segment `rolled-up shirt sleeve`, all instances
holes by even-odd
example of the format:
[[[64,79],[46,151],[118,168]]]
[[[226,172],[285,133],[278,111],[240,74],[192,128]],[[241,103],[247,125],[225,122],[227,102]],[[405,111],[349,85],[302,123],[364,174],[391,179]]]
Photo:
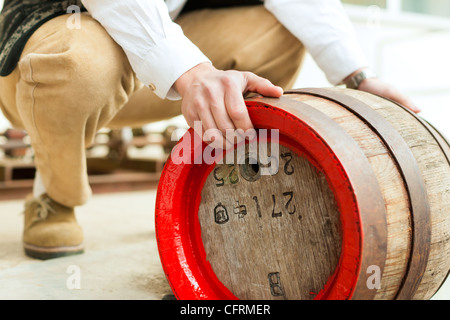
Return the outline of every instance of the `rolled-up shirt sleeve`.
[[[368,66],[367,60],[358,42],[352,25],[346,13],[342,4],[339,0],[265,0],[265,7],[295,36],[304,44],[307,50],[325,74],[329,82],[334,85],[340,84],[344,78],[359,69]]]
[[[107,0],[81,0],[88,11],[105,29],[112,38],[123,48],[138,79],[151,88],[161,98],[175,100],[181,98],[172,87],[176,80],[184,73],[200,63],[210,61],[183,33],[182,28],[171,20],[167,7],[163,0],[119,0],[115,1]]]

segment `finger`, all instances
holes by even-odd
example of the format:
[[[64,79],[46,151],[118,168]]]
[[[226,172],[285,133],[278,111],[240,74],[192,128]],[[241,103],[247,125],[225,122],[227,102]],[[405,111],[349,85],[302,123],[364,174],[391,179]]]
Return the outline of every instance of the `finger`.
[[[386,95],[387,97],[388,98],[402,105],[410,110],[415,113],[420,113],[421,111],[412,101],[411,99],[410,99],[398,90],[394,89],[390,89]]]
[[[264,96],[277,98],[283,95],[283,90],[281,87],[273,85],[270,81],[264,78],[258,76],[250,72],[246,72],[245,75],[247,83],[246,91],[256,92]]]
[[[222,133],[218,128],[214,118],[211,111],[209,103],[206,99],[197,97],[195,105],[199,118],[201,122],[201,126],[197,126],[202,129],[197,129],[197,131],[202,131],[202,140],[210,145],[215,148],[223,148],[223,146],[227,144],[224,140]]]
[[[188,103],[188,99],[183,99],[182,102],[181,106],[181,110],[185,120],[189,127],[193,129],[195,134],[199,137],[200,140],[202,140],[203,134],[203,130],[200,119],[197,112],[195,108],[193,108],[191,103]]]
[[[181,112],[183,115],[189,127],[193,128],[194,127],[194,123],[195,121],[199,121],[199,118],[197,113],[195,109],[190,107],[189,103],[187,103],[187,99],[183,99],[181,105]]]
[[[216,128],[215,122],[210,112],[209,105],[202,93],[197,90],[195,92],[191,92],[188,97],[184,97],[182,104],[182,112],[188,124],[199,136],[203,138],[206,130]]]
[[[421,111],[421,109],[414,104],[411,100],[405,97],[399,97],[401,98],[393,99],[397,102],[401,104],[412,111],[412,112],[416,113],[420,113]]]
[[[243,96],[241,90],[236,85],[225,92],[225,104],[227,112],[234,125],[235,129],[240,129],[244,131],[254,128],[250,118]]]
[[[235,127],[231,119],[228,114],[225,104],[224,97],[224,92],[220,93],[217,93],[210,97],[210,109],[213,117],[218,129],[220,130],[224,138],[225,145],[223,146],[226,150],[231,147],[236,143],[239,143],[242,139],[235,140],[234,137]]]
[[[363,81],[358,88],[359,90],[371,93],[391,100],[400,104],[409,109],[413,112],[418,113],[422,111],[417,107],[407,96],[402,93],[397,89],[391,85],[387,84],[376,78],[368,78]]]

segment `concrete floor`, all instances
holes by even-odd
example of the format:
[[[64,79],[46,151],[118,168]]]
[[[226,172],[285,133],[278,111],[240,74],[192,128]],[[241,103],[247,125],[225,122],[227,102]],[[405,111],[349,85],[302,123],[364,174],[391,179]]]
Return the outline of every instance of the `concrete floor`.
[[[32,260],[24,255],[21,244],[21,235],[23,228],[22,201],[6,201],[0,203],[0,214],[1,218],[0,231],[2,238],[0,245],[0,300],[8,299],[141,299],[158,300],[171,292],[161,267],[156,244],[154,228],[154,206],[156,191],[149,191],[95,195],[87,205],[78,209],[77,218],[84,231],[86,249],[84,254],[45,261]],[[80,282],[74,277],[79,276]],[[76,289],[79,283],[81,289]]]
[[[160,263],[156,244],[154,220],[155,190],[95,195],[87,205],[78,209],[77,217],[85,233],[86,252],[80,255],[45,261],[32,260],[23,254],[21,243],[22,221],[22,201],[0,201],[0,234],[2,235],[0,243],[0,300],[15,299],[30,299],[34,300],[51,299],[69,300],[74,299],[116,299],[120,300],[131,299],[159,300],[171,292]],[[447,282],[433,299],[450,300],[450,281]]]

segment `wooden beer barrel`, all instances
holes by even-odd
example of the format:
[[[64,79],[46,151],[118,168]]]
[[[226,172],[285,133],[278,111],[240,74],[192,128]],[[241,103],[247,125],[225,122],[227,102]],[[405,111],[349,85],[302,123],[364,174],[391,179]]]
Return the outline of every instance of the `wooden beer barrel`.
[[[175,147],[163,171],[158,188],[156,207],[156,232],[160,257],[164,271],[176,297],[180,299],[388,299],[429,299],[435,294],[448,275],[450,263],[450,147],[444,137],[427,122],[395,103],[371,94],[349,89],[330,88],[326,89],[303,89],[287,92],[279,99],[256,97],[246,100],[251,119],[258,130],[258,149],[265,145],[268,151],[264,160],[259,153],[249,152],[250,142],[242,143],[233,150],[214,154],[215,162],[204,162],[204,155],[212,153],[190,129]],[[267,168],[274,163],[277,170],[268,172]],[[234,162],[224,161],[232,152]]]

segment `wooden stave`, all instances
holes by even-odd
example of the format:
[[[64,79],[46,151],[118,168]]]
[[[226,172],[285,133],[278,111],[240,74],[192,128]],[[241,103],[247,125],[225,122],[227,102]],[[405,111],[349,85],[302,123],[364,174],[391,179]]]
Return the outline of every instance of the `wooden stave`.
[[[336,102],[353,113],[367,124],[380,137],[394,159],[403,179],[408,193],[409,203],[411,210],[412,233],[411,246],[411,252],[407,267],[407,270],[395,299],[411,300],[416,291],[425,270],[428,257],[431,232],[430,227],[430,214],[428,200],[426,196],[424,183],[419,171],[417,163],[405,142],[398,132],[394,130],[387,121],[374,111],[365,103],[350,96],[326,89],[304,89],[297,93],[303,93],[310,94]],[[410,270],[413,266],[415,270]]]
[[[388,299],[430,299],[440,287],[446,279],[450,262],[449,251],[450,253],[449,237],[441,237],[434,241],[434,243],[443,242],[448,244],[442,252],[434,253],[437,255],[443,254],[443,266],[438,279],[431,280],[433,273],[441,268],[438,261],[435,265],[428,260],[432,230],[431,225],[431,220],[433,220],[433,213],[426,209],[424,218],[427,223],[425,226],[416,222],[416,232],[422,233],[422,237],[416,238],[420,245],[424,245],[421,252],[414,252],[413,249],[408,261],[408,268],[402,278],[402,283],[397,293],[393,296],[389,296]],[[440,151],[442,162],[447,162],[446,171],[447,182],[450,173],[449,152],[450,148],[448,142],[443,135],[430,124],[420,117],[416,115],[403,106],[389,100],[370,94],[354,90],[335,88],[308,88],[306,89],[294,90],[286,92],[286,94],[293,94],[319,97],[340,105],[341,107],[346,108],[372,127],[371,119],[366,119],[353,104],[366,104],[366,107],[372,108],[369,104],[376,104],[383,105],[383,110],[386,109],[393,113],[409,115],[411,123],[418,130],[426,131],[427,134]],[[387,127],[394,127],[397,132],[402,131],[402,127],[394,122],[392,122],[387,114],[379,115],[383,117]],[[415,155],[416,161],[423,169],[415,172],[419,175],[422,175],[424,166],[426,168],[427,163]],[[422,186],[423,189],[427,194],[429,191],[420,176],[417,180]],[[450,221],[447,219],[442,223],[443,227],[437,224],[437,228],[443,229],[445,234],[445,225],[449,225]],[[444,210],[448,212],[450,204],[447,193]],[[412,144],[411,138],[405,134],[401,136],[408,144]],[[413,258],[421,259],[421,266],[417,267],[417,261],[410,263]],[[411,264],[415,264],[415,270],[408,272]],[[376,132],[376,127],[375,132],[379,135],[381,139],[385,139],[382,132]],[[412,222],[416,218],[412,212],[411,217]],[[375,112],[380,113],[380,109],[373,108]],[[428,280],[422,281],[423,276],[428,277]],[[384,299],[385,297],[376,295],[378,299]],[[422,202],[429,200],[422,198]],[[433,232],[435,237],[438,232]],[[435,215],[439,215],[438,211]]]
[[[449,218],[450,206],[450,176],[449,145],[444,136],[419,116],[413,113],[402,106],[401,108],[391,108],[392,114],[387,113],[382,115],[393,125],[398,127],[398,131],[403,133],[405,141],[409,144],[414,155],[419,165],[422,176],[425,182],[431,210],[431,236],[429,248],[429,257],[425,271],[421,281],[412,299],[418,300],[429,299],[433,296],[444,282],[450,268],[450,222]],[[414,145],[414,138],[408,135],[407,128],[401,124],[403,118],[408,119],[414,120],[410,123],[418,131],[415,135],[420,136],[427,143],[422,146],[418,146]],[[440,165],[441,172],[437,174],[432,171],[431,167]],[[376,96],[370,95],[375,101],[386,100]],[[401,114],[398,124],[393,120]],[[388,110],[380,109],[379,113],[384,113]],[[350,94],[359,94],[359,92],[351,91]],[[435,186],[439,182],[439,189]]]

